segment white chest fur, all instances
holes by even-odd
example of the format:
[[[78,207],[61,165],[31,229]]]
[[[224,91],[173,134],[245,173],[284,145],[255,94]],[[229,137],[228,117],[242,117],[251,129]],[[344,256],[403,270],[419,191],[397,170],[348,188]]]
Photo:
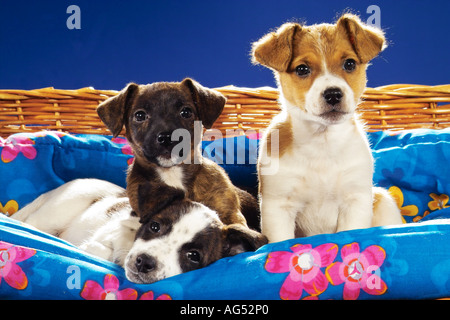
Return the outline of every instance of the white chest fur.
[[[166,168],[158,168],[157,171],[162,181],[166,184],[175,188],[182,189],[180,190],[185,190],[185,188],[183,182],[183,171],[181,167],[177,166],[172,166],[174,167]]]
[[[279,169],[275,174],[260,177],[264,186],[262,198],[262,210],[265,217],[273,212],[279,213],[274,219],[266,219],[267,223],[282,223],[279,215],[282,212],[296,221],[285,221],[285,226],[278,229],[293,228],[287,226],[297,224],[298,236],[306,236],[321,233],[333,233],[339,230],[339,220],[344,212],[348,211],[350,203],[361,201],[365,203],[355,210],[364,211],[369,210],[372,183],[373,161],[367,140],[358,123],[352,119],[343,123],[324,128],[312,122],[292,119],[293,138],[289,149],[279,157]],[[282,240],[284,236],[274,234],[271,239]],[[292,234],[288,233],[287,238],[293,238]],[[263,230],[266,224],[263,219]]]

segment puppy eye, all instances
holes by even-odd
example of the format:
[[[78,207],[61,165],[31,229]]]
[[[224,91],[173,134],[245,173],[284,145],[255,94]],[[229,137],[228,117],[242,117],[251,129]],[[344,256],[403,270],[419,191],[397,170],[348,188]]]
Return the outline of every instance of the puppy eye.
[[[356,68],[356,61],[353,59],[347,59],[344,61],[343,68],[344,70],[348,72],[351,72],[355,70]]]
[[[187,119],[191,117],[193,113],[191,108],[187,107],[184,107],[181,111],[180,113],[181,117],[185,118]]]
[[[154,222],[151,223],[149,229],[150,227],[150,230],[154,233],[158,233],[160,230],[160,225],[159,223],[154,221]]]
[[[201,256],[199,252],[195,250],[191,250],[193,251],[188,251],[186,254],[188,259],[195,263],[199,263],[200,261]]]
[[[135,121],[140,122],[142,122],[149,118],[148,117],[147,113],[141,110],[142,111],[137,111],[134,115]]]
[[[301,77],[305,77],[309,75],[311,73],[311,69],[306,64],[302,64],[298,66],[297,66],[295,70],[298,76],[299,75]]]

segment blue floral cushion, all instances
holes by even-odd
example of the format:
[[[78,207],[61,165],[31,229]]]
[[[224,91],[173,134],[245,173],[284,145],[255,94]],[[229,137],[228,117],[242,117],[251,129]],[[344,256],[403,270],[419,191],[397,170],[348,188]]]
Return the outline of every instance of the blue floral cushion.
[[[125,277],[123,269],[112,263],[85,253],[64,241],[21,224],[8,217],[41,194],[73,179],[87,177],[104,179],[125,187],[126,169],[133,159],[130,148],[125,139],[93,135],[73,135],[50,132],[13,135],[0,141],[0,219],[0,299],[228,299],[364,299],[437,298],[450,296],[450,225],[435,219],[449,217],[450,171],[448,164],[450,157],[450,130],[417,130],[401,133],[381,132],[369,134],[375,160],[374,183],[390,190],[401,209],[406,225],[372,228],[296,239],[267,245],[255,251],[220,260],[208,267],[146,285],[130,283]],[[203,143],[203,153],[223,166],[235,184],[252,188],[257,186],[256,163],[258,140],[244,136]]]

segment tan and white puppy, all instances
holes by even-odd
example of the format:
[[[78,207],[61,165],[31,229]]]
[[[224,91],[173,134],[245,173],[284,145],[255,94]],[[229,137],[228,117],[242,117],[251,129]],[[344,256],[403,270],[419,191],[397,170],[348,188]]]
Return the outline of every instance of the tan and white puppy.
[[[294,23],[286,23],[275,32],[267,34],[253,45],[253,62],[261,64],[273,70],[279,86],[282,112],[274,118],[261,143],[258,167],[262,231],[272,242],[304,236],[377,226],[401,223],[401,215],[395,203],[386,190],[372,186],[373,169],[374,165],[368,140],[355,112],[366,83],[367,63],[385,48],[385,39],[382,31],[363,24],[357,16],[345,14],[334,24],[324,24],[305,26]],[[276,163],[277,170],[264,170]],[[279,148],[274,148],[271,144],[279,140]]]

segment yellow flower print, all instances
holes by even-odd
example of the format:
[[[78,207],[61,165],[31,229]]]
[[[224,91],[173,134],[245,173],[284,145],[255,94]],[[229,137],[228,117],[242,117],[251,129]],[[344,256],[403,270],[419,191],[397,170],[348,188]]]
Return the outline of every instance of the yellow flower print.
[[[10,216],[18,211],[18,203],[14,200],[9,200],[4,207],[0,201],[0,212],[7,215],[8,216]]]
[[[415,205],[411,205],[403,206],[404,200],[403,194],[400,188],[399,188],[395,186],[391,186],[388,191],[391,195],[392,196],[401,212],[403,223],[406,223],[406,221],[403,217],[404,216],[410,216],[412,217],[417,215],[419,210],[417,206]]]
[[[449,200],[449,196],[445,194],[438,195],[434,193],[429,194],[429,195],[433,200],[434,201],[430,201],[428,204],[429,209],[433,211],[435,210],[439,210],[450,207],[449,206],[445,204],[447,204]]]
[[[417,222],[424,218],[431,213],[429,212],[431,211],[426,210],[423,215],[423,216],[418,215],[413,218],[413,222]]]

